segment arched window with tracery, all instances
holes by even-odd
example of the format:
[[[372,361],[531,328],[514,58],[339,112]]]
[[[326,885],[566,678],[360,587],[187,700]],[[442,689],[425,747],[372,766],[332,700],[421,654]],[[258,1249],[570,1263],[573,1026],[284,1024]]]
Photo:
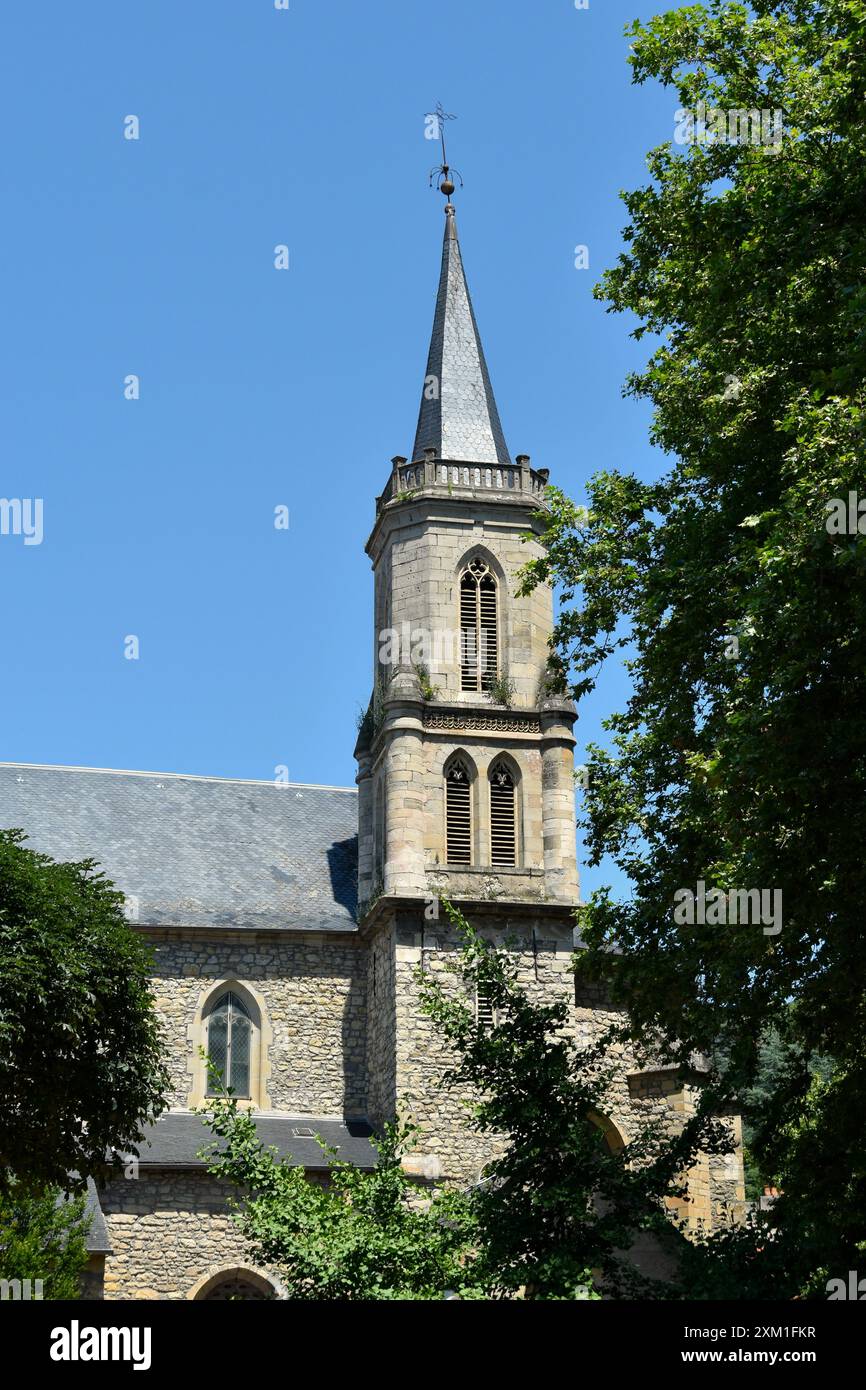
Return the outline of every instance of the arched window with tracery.
[[[472,779],[467,765],[462,759],[456,758],[448,765],[445,776],[446,790],[446,841],[447,863],[453,865],[470,864],[472,860]]]
[[[251,1062],[253,1023],[246,1005],[234,991],[227,991],[216,1000],[207,1017],[207,1054],[219,1076],[208,1076],[207,1095],[215,1095],[224,1087],[229,1088],[240,1098],[250,1098]]]
[[[490,788],[491,865],[503,867],[517,865],[516,791],[514,777],[506,761],[499,760],[491,768],[489,778]]]
[[[498,676],[498,614],[496,581],[485,561],[479,555],[470,562],[460,579],[461,689],[465,691],[484,691],[494,684]]]

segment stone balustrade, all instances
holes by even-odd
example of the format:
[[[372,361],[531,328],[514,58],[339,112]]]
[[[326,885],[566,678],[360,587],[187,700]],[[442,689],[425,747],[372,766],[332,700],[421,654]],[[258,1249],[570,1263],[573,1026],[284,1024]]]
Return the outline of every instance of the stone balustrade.
[[[528,456],[520,455],[512,466],[441,460],[428,450],[425,459],[410,463],[399,457],[392,460],[393,470],[387,486],[377,501],[377,512],[390,503],[412,493],[459,490],[461,496],[477,494],[505,494],[530,495],[542,506],[548,479],[547,471],[530,468]]]

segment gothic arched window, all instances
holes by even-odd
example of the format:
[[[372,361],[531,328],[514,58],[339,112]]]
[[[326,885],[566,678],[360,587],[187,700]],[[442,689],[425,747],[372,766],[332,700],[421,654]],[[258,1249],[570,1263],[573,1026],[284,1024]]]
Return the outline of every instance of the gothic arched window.
[[[483,558],[475,557],[460,578],[461,689],[465,691],[484,691],[494,684],[498,675],[497,583]]]
[[[251,1047],[253,1024],[246,1006],[236,993],[227,990],[216,1002],[207,1017],[207,1051],[209,1059],[219,1074],[219,1079],[208,1076],[207,1095],[217,1094],[221,1086],[229,1088],[240,1098],[250,1098]]]
[[[455,759],[448,767],[445,774],[446,790],[446,843],[447,861],[449,865],[471,864],[472,855],[471,777],[467,766],[461,759]]]
[[[517,862],[516,802],[514,777],[507,763],[501,760],[494,764],[490,771],[490,807],[491,863],[495,866],[515,866]]]

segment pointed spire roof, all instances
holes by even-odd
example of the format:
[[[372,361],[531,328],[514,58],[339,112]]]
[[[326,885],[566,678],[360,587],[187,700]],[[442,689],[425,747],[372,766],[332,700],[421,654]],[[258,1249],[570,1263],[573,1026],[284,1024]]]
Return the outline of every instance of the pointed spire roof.
[[[510,467],[511,460],[502,429],[463,267],[456,225],[455,210],[449,199],[445,209],[446,219],[440,279],[425,379],[412,460],[422,459],[425,448],[435,448],[437,458]]]

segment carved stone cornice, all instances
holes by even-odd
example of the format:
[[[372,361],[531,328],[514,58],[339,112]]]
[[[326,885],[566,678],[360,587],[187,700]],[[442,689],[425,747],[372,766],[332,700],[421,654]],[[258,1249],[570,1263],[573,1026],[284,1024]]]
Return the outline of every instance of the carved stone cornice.
[[[482,711],[455,707],[440,710],[428,707],[424,709],[423,720],[425,729],[467,732],[541,735],[540,717],[536,714],[523,711]]]

